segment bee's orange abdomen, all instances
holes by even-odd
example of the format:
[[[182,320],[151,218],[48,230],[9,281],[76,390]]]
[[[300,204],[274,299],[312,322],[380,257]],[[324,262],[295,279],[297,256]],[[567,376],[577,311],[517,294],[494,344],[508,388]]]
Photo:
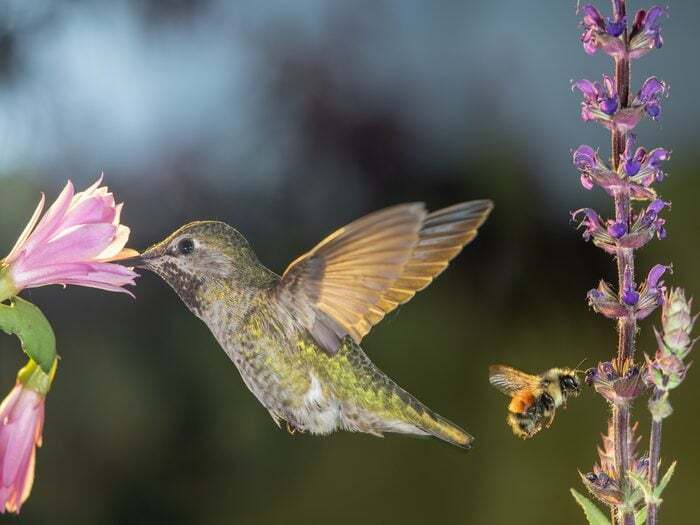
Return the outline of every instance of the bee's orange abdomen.
[[[522,391],[517,393],[511,400],[509,407],[509,412],[520,413],[524,413],[534,404],[535,400],[534,394],[530,391]]]

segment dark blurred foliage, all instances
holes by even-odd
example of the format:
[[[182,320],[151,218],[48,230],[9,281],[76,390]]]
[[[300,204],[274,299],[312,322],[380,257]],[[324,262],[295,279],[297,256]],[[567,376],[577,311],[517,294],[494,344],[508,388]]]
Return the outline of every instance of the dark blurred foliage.
[[[607,151],[607,133],[577,121],[577,97],[569,94],[569,79],[610,70],[604,57],[586,58],[578,41],[574,2],[379,2],[82,1],[4,2],[0,13],[0,246],[10,246],[43,189],[53,198],[68,176],[82,188],[104,169],[108,183],[126,205],[123,220],[133,228],[133,247],[142,248],[188,220],[213,217],[237,225],[276,272],[335,228],[367,212],[401,201],[423,200],[431,209],[480,196],[495,199],[496,210],[479,237],[436,283],[377,327],[366,340],[365,349],[385,371],[418,397],[477,436],[476,448],[468,455],[431,440],[339,434],[326,438],[287,435],[275,426],[201,322],[191,316],[164,284],[148,274],[140,280],[135,299],[82,289],[40,289],[25,293],[53,320],[63,360],[48,402],[43,448],[39,451],[35,489],[20,518],[27,523],[494,523],[577,523],[583,520],[567,489],[580,486],[577,470],[590,470],[608,409],[589,391],[559,414],[553,428],[527,443],[514,438],[504,424],[507,400],[487,385],[487,365],[504,361],[533,372],[557,365],[572,366],[586,356],[589,364],[613,355],[616,339],[614,324],[589,312],[583,297],[601,276],[615,280],[611,260],[580,240],[568,218],[569,209],[592,204],[610,212],[607,200],[580,188],[568,151],[586,141]],[[634,66],[635,79],[657,72],[674,86],[660,126],[645,124],[639,129],[642,143],[672,147],[675,155],[661,193],[673,202],[668,239],[640,252],[639,272],[658,262],[675,263],[670,282],[700,291],[697,201],[697,69],[694,24],[700,9],[692,3],[672,2],[672,17],[666,24],[667,46]],[[694,372],[673,398],[676,412],[664,428],[663,458],[681,460],[661,512],[665,523],[687,523],[692,513],[700,455],[696,447],[698,382]],[[21,359],[15,340],[0,338],[0,377],[8,392]],[[643,324],[638,351],[653,353],[652,317]],[[641,402],[634,413],[648,429],[646,409]]]

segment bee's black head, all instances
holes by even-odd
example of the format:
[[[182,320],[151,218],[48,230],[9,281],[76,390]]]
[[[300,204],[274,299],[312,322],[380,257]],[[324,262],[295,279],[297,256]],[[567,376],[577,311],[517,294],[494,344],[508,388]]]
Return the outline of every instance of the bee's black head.
[[[571,374],[563,374],[560,378],[560,385],[562,392],[566,395],[578,395],[579,391],[579,384],[578,380],[575,375]]]

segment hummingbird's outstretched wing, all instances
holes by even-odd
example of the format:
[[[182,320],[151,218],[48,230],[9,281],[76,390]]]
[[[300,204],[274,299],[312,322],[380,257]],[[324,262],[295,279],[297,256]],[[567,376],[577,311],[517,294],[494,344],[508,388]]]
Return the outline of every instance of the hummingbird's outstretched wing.
[[[286,306],[327,352],[334,354],[345,336],[351,336],[357,343],[389,312],[412,298],[416,292],[425,288],[474,237],[493,207],[490,200],[478,200],[459,204],[427,214],[422,203],[403,204],[373,213],[355,221],[331,234],[310,251],[290,264],[276,288],[281,303]]]

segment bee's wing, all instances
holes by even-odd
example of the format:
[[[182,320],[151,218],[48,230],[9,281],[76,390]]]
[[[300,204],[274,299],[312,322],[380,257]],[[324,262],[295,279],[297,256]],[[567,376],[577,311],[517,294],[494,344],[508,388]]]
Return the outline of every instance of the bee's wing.
[[[310,251],[289,265],[276,289],[279,299],[308,330],[324,350],[333,355],[337,351],[343,338],[350,335],[357,344],[389,312],[412,298],[416,292],[426,287],[473,238],[493,207],[490,201],[481,200],[463,203],[427,214],[422,203],[403,204],[373,213],[351,223],[328,236]]]
[[[512,397],[518,392],[524,389],[533,389],[537,387],[539,383],[539,378],[535,375],[531,375],[506,365],[492,365],[489,369],[489,383],[503,393]]]

